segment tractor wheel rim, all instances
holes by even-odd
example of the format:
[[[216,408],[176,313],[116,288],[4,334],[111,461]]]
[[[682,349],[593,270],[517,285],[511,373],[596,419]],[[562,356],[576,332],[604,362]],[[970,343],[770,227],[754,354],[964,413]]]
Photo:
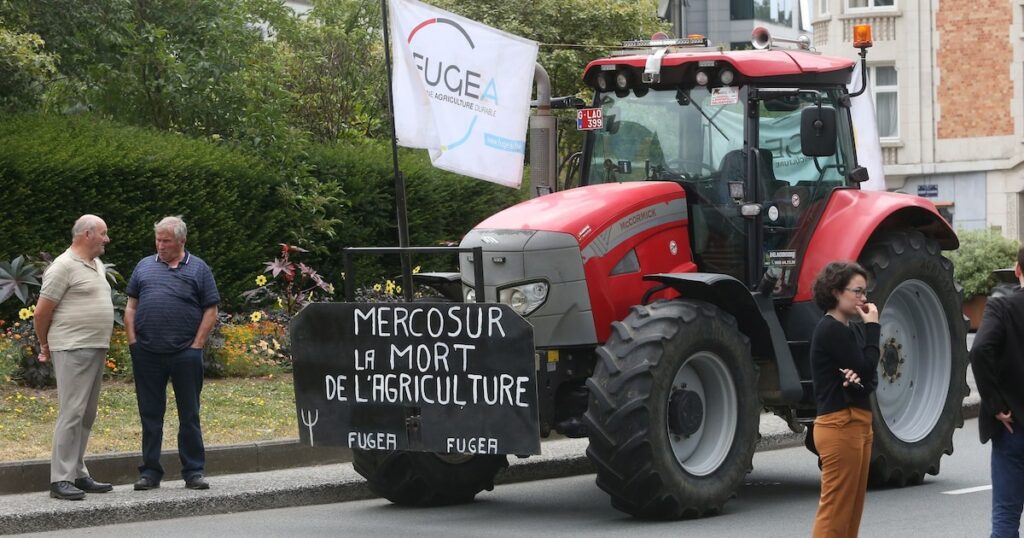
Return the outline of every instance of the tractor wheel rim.
[[[706,476],[718,469],[725,460],[732,447],[738,420],[738,398],[733,378],[725,362],[712,352],[697,352],[687,359],[679,369],[673,379],[673,387],[665,401],[666,431],[676,460],[687,473],[697,476]],[[683,389],[696,393],[703,403],[703,414],[699,428],[690,436],[679,435],[673,432],[668,419],[669,403],[674,392]]]
[[[919,442],[931,432],[941,416],[948,395],[952,358],[949,328],[944,308],[938,296],[930,286],[919,280],[906,280],[890,294],[881,312],[881,357],[878,368],[877,403],[886,426],[899,439],[908,443]]]

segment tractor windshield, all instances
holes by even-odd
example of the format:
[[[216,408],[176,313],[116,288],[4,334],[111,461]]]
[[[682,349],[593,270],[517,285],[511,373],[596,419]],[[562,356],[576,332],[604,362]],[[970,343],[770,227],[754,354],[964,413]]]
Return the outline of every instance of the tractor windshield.
[[[639,97],[632,93],[620,98],[613,92],[600,94],[597,101],[603,113],[605,127],[592,135],[587,184],[614,182],[653,180],[674,180],[699,186],[706,191],[709,182],[721,180],[719,191],[727,181],[742,181],[747,172],[743,154],[746,87],[727,95],[721,92],[714,94],[704,86],[685,90],[651,90]],[[827,193],[831,187],[844,185],[846,176],[854,166],[853,150],[847,114],[839,113],[837,152],[833,156],[817,159],[803,155],[800,145],[800,118],[803,108],[816,105],[816,94],[824,106],[834,106],[837,90],[823,90],[760,103],[758,146],[763,164],[760,168],[762,179],[819,188]]]

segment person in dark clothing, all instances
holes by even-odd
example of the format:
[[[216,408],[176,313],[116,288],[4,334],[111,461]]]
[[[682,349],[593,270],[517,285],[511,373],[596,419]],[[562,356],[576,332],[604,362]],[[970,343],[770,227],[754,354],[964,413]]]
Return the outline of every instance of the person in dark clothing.
[[[180,217],[166,217],[155,225],[155,241],[157,253],[141,259],[133,271],[126,290],[128,298],[124,319],[131,355],[142,430],[142,464],[139,468],[140,477],[134,484],[135,491],[158,488],[164,473],[160,460],[168,379],[173,385],[179,418],[178,449],[185,486],[190,489],[206,489],[210,487],[205,477],[205,452],[200,423],[200,396],[203,384],[203,348],[216,322],[220,298],[212,272],[205,262],[185,249],[187,227]]]
[[[1021,513],[1024,508],[1024,429],[1015,419],[1024,416],[1024,289],[1018,289],[1009,295],[989,298],[969,356],[981,398],[979,417],[979,433],[982,444],[992,440],[991,472],[992,480],[992,538],[1019,537]],[[1024,287],[1024,246],[1018,252],[1014,274]]]
[[[813,285],[814,301],[826,314],[816,327],[812,338],[810,356],[817,415],[813,429],[814,443],[820,456],[822,472],[820,500],[813,531],[813,537],[856,537],[863,511],[873,438],[870,396],[877,386],[877,368],[880,336],[879,313],[875,305],[866,302],[867,272],[857,263],[835,262],[824,267]],[[863,325],[849,323],[858,318],[864,321]]]

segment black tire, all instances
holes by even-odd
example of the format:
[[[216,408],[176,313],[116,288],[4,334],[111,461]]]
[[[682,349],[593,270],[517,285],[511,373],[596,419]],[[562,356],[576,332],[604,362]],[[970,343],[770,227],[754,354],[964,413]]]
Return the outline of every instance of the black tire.
[[[879,306],[883,323],[882,356],[879,366],[879,388],[872,397],[874,441],[869,483],[873,486],[902,486],[920,484],[925,474],[938,475],[942,455],[953,453],[952,437],[955,429],[964,426],[962,403],[969,391],[966,381],[967,356],[966,341],[966,326],[963,321],[961,288],[954,282],[952,262],[942,256],[938,243],[917,231],[900,231],[886,234],[871,242],[862,255],[861,262],[870,273],[868,299]],[[899,424],[893,416],[885,417],[880,402],[887,384],[900,383],[900,378],[892,379],[894,371],[901,375],[902,361],[886,361],[887,345],[891,357],[903,358],[902,351],[892,352],[894,347],[887,338],[887,307],[898,310],[914,310],[913,317],[917,319],[936,319],[935,326],[948,328],[949,342],[949,377],[944,398],[940,391],[921,403],[909,405],[923,408],[917,413],[923,417],[938,412],[938,419],[928,431],[930,419],[922,418],[913,435],[899,434],[901,426],[914,417],[913,409],[904,412]],[[901,306],[895,300],[888,306],[894,290],[901,287],[918,292],[903,296],[912,298]],[[915,374],[917,385],[914,394],[928,394],[928,376]],[[900,335],[900,341],[912,341],[919,336],[927,338],[926,330],[912,335]],[[932,300],[918,282],[935,292]],[[945,361],[932,354],[933,364],[940,364]],[[932,382],[936,389],[942,390],[944,382]],[[901,382],[914,386],[907,378]],[[945,343],[937,341],[936,346],[943,347]],[[945,371],[943,367],[933,367],[939,371]]]
[[[507,457],[503,455],[480,455],[466,456],[464,461],[452,462],[441,459],[448,457],[431,453],[417,452],[361,450],[353,449],[353,465],[355,470],[366,479],[369,487],[374,493],[396,504],[412,506],[442,506],[471,502],[480,491],[493,489],[495,474],[508,466]]]
[[[585,418],[590,434],[590,444],[586,453],[597,469],[597,485],[610,495],[612,507],[638,517],[657,519],[693,518],[718,513],[726,501],[732,497],[752,467],[752,458],[757,440],[761,405],[757,393],[757,370],[750,356],[749,341],[739,330],[733,317],[711,304],[697,301],[671,300],[635,307],[625,320],[613,324],[612,334],[604,346],[598,348],[598,360],[593,376],[586,382],[591,396]],[[735,392],[735,430],[725,426],[721,431],[732,431],[732,441],[718,466],[701,475],[689,473],[673,451],[673,437],[677,443],[682,438],[669,432],[669,399],[677,390],[673,388],[676,376],[688,359],[699,356],[708,351],[717,357],[733,381]]]

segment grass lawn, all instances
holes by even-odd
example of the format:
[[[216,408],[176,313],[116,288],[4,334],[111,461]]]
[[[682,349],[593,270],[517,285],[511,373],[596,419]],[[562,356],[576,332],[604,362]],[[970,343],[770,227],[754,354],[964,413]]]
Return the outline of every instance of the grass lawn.
[[[287,374],[258,378],[206,380],[201,397],[202,426],[205,444],[209,446],[298,437],[292,376]],[[0,387],[0,461],[45,458],[50,458],[52,437],[57,414],[57,389],[37,390],[3,383]],[[87,455],[115,452],[141,451],[141,432],[134,387],[131,383],[105,382],[102,389],[97,417],[87,449]],[[176,448],[177,416],[172,387],[168,383],[168,408],[165,422],[163,448]]]

